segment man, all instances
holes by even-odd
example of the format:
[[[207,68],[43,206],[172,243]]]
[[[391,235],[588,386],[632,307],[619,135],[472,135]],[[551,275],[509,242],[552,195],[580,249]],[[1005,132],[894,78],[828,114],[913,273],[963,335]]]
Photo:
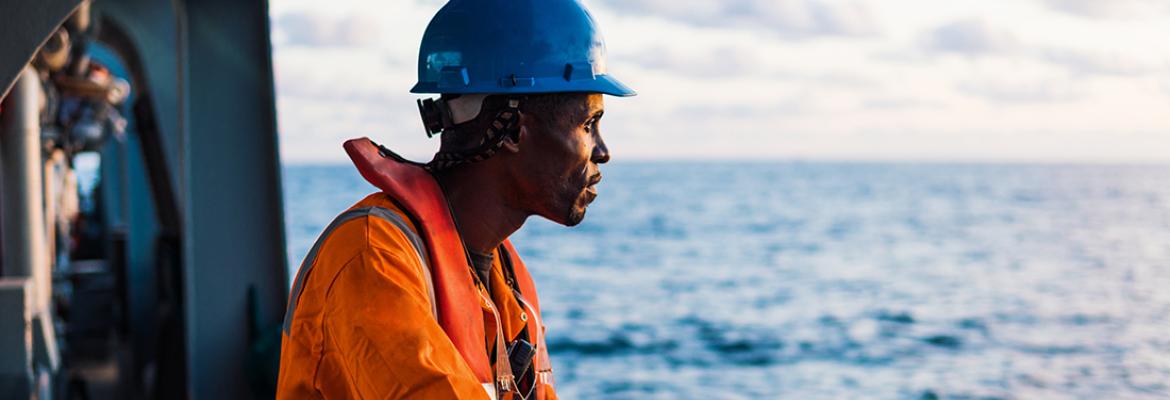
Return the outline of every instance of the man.
[[[423,38],[419,60],[419,82],[411,92],[442,94],[439,99],[418,102],[428,134],[443,133],[440,151],[429,164],[413,164],[364,138],[347,142],[345,148],[364,177],[382,190],[361,200],[327,227],[304,261],[294,283],[285,320],[278,397],[287,398],[551,399],[556,397],[535,287],[524,265],[507,238],[534,214],[571,227],[581,222],[601,177],[599,166],[610,158],[597,126],[603,112],[602,94],[629,96],[635,93],[605,73],[603,41],[586,9],[576,0],[452,0],[433,18]]]

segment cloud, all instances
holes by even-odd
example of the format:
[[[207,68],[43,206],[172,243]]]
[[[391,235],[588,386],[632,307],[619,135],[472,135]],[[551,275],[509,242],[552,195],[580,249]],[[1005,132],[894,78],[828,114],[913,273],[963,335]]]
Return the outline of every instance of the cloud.
[[[400,100],[401,96],[383,84],[355,85],[340,79],[319,79],[296,73],[280,73],[277,77],[278,92],[282,97],[309,98],[334,102],[350,102],[372,104],[385,104],[394,100]]]
[[[1082,98],[1082,94],[1067,84],[1060,84],[1049,81],[983,81],[979,82],[964,82],[956,85],[957,90],[964,94],[982,99],[992,104],[1000,105],[1007,104],[1023,104],[1068,102]]]
[[[922,39],[923,46],[929,51],[934,52],[963,54],[972,56],[1008,53],[1017,50],[1020,44],[1015,35],[1007,31],[995,29],[981,19],[968,19],[957,21],[940,26],[926,33]]]
[[[606,136],[618,159],[700,157],[892,158],[1025,159],[1139,157],[1170,159],[1158,145],[1170,138],[1170,47],[1159,45],[1169,19],[1099,20],[1125,14],[1108,9],[1133,0],[1094,0],[1079,12],[1054,10],[1047,5],[1074,7],[1055,0],[1003,2],[908,0],[869,2],[858,0],[584,0],[596,14],[608,39],[613,72],[640,91],[639,97],[607,100]],[[273,2],[272,19],[283,153],[287,161],[346,161],[340,142],[354,136],[371,136],[412,159],[427,160],[439,143],[424,136],[409,89],[415,80],[418,39],[443,0],[409,0],[402,2],[284,0]],[[1117,133],[1141,133],[1140,146],[1107,148]],[[1087,145],[1071,148],[1054,132],[1080,132]],[[1111,149],[1112,155],[1097,154],[1101,148]],[[715,140],[733,134],[737,140]]]
[[[720,46],[706,51],[697,49],[682,49],[658,45],[640,51],[615,56],[620,58],[625,62],[629,62],[651,70],[664,70],[673,71],[695,77],[708,78],[738,76],[755,72],[756,66],[760,65],[760,59],[754,51],[743,47],[735,46]]]
[[[662,17],[694,26],[737,29],[751,29],[773,32],[785,38],[802,38],[832,36],[858,36],[875,34],[878,30],[870,11],[862,3],[851,1],[800,0],[732,0],[714,1],[692,0],[600,0],[600,4],[619,12],[633,15]]]
[[[655,45],[636,51],[613,55],[613,57],[651,71],[676,73],[687,79],[699,79],[706,81],[725,79],[734,80],[748,78],[761,82],[802,82],[826,87],[849,88],[874,88],[880,86],[879,82],[843,69],[810,69],[800,70],[792,66],[770,60],[756,48],[740,44],[727,44],[705,49],[697,47],[682,48],[673,46]]]
[[[702,120],[708,120],[714,117],[722,119],[739,120],[764,120],[771,118],[786,116],[807,115],[818,112],[806,103],[793,98],[788,99],[780,99],[758,104],[686,104],[675,107],[671,113],[672,117],[683,121]]]
[[[375,20],[358,15],[352,15],[336,18],[308,12],[291,12],[282,15],[276,19],[275,27],[278,34],[284,37],[287,44],[297,46],[322,47],[359,47],[377,44],[381,38],[378,25]]]
[[[884,111],[928,108],[930,109],[941,108],[944,106],[939,102],[907,97],[879,97],[865,100],[862,104],[862,109],[869,110],[879,110]]]
[[[1065,13],[1082,17],[1099,19],[1120,18],[1120,19],[1145,17],[1170,13],[1170,2],[1163,0],[1045,0],[1046,4],[1052,9]]]
[[[1160,70],[1168,70],[1165,65],[1159,66],[1148,63],[1114,52],[1097,52],[1078,50],[1051,48],[1040,50],[1038,56],[1043,60],[1065,67],[1074,73],[1081,75],[1101,75],[1128,76],[1143,75]]]
[[[939,54],[957,54],[973,57],[991,56],[1030,60],[1057,66],[1077,75],[1128,76],[1145,75],[1153,72],[1170,70],[1170,66],[1164,62],[1160,64],[1140,59],[1119,52],[1099,49],[1084,49],[1035,44],[1021,41],[1012,32],[997,28],[980,19],[963,19],[939,26],[921,35],[921,45],[928,53]]]

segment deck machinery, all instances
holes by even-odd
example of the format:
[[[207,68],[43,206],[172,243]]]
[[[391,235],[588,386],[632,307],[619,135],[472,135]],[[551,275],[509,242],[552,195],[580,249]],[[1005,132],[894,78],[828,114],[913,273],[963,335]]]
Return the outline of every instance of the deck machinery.
[[[279,352],[279,325],[288,287],[268,11],[265,0],[0,0],[0,157],[0,399],[272,398]]]

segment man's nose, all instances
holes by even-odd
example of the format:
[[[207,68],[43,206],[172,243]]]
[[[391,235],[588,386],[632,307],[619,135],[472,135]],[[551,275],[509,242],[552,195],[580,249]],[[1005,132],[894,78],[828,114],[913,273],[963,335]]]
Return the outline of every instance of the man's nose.
[[[596,135],[595,140],[595,146],[592,153],[591,157],[591,161],[597,164],[602,164],[607,163],[610,159],[610,154],[608,148],[605,143],[602,139],[600,135]]]

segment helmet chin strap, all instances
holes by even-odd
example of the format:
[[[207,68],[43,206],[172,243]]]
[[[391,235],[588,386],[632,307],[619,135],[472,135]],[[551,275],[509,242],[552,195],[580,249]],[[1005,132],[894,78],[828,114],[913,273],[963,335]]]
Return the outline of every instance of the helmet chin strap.
[[[512,97],[507,100],[506,107],[497,113],[478,145],[470,149],[457,151],[442,151],[436,154],[433,160],[426,164],[425,168],[432,172],[447,170],[455,167],[479,162],[494,156],[503,145],[506,138],[510,137],[514,140],[518,139],[520,114],[519,106],[521,101],[519,97]],[[482,109],[482,97],[481,99],[474,108]],[[479,111],[477,109],[468,121],[475,118]],[[463,112],[470,112],[469,105]]]

